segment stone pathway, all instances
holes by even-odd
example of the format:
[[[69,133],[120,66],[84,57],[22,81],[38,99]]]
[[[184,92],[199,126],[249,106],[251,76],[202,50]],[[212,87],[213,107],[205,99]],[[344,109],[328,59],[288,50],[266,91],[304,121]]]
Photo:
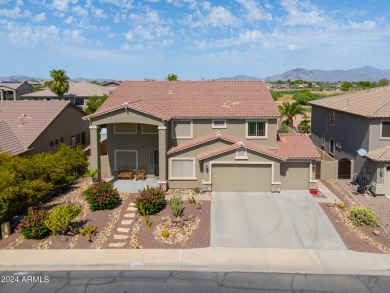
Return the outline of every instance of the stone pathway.
[[[129,243],[130,239],[131,227],[132,224],[135,219],[135,215],[137,210],[135,206],[134,202],[130,202],[127,207],[124,214],[121,216],[118,222],[119,224],[113,232],[113,237],[110,237],[108,247],[117,248],[124,248],[125,245]]]

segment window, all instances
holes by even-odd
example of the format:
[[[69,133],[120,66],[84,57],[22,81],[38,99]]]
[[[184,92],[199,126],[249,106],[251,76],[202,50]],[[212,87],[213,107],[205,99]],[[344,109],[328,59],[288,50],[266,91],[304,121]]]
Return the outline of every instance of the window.
[[[171,159],[170,174],[170,179],[185,179],[187,180],[192,179],[196,179],[195,176],[195,159],[191,158],[178,158],[176,159]]]
[[[84,104],[84,98],[82,98],[76,97],[75,100],[75,104],[78,106],[83,106]]]
[[[64,143],[64,137],[61,137],[60,140],[61,143]]]
[[[70,146],[75,147],[76,145],[76,136],[71,136],[70,139]]]
[[[86,144],[86,135],[85,131],[81,133],[81,144],[84,145]]]
[[[137,151],[135,150],[115,150],[115,169],[118,170],[125,170],[123,169],[130,170],[137,169],[138,167],[138,160]]]
[[[155,169],[155,160],[154,151],[150,151],[149,154],[149,171],[152,171],[152,173]]]
[[[321,146],[324,147],[325,145],[326,140],[325,139],[325,134],[322,134],[321,137]]]
[[[52,141],[50,141],[50,147],[53,147],[54,146],[54,142]]]
[[[58,145],[59,144],[59,140],[57,139],[55,139],[55,145]]]
[[[158,126],[154,125],[146,124],[142,124],[142,133],[145,134],[157,134],[158,132]]]
[[[390,138],[390,121],[382,121],[381,124],[381,138]]]
[[[115,134],[136,134],[137,132],[137,124],[135,123],[117,123],[115,124],[115,128],[114,130]]]
[[[266,122],[264,121],[248,121],[247,124],[247,138],[256,138],[261,137],[265,138],[266,136]]]
[[[236,155],[235,159],[248,159],[247,154],[247,149],[242,147],[238,148],[236,151]]]
[[[336,117],[335,115],[335,111],[331,111],[330,116],[330,125],[335,126],[335,121]]]
[[[333,139],[329,139],[329,154],[334,155],[335,153],[335,143]]]
[[[79,144],[80,144],[81,140],[81,136],[79,132],[76,137],[76,143]]]
[[[177,121],[172,121],[172,138],[192,138],[193,134],[193,124],[191,120],[175,120]]]
[[[212,123],[212,128],[226,128],[226,120],[213,120]]]

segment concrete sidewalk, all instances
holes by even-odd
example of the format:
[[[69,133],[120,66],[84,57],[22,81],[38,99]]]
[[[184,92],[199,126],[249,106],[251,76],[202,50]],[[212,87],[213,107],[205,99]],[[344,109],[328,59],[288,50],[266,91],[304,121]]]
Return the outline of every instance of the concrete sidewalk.
[[[27,271],[98,270],[166,270],[189,271],[222,271],[271,272],[294,273],[329,274],[368,275],[381,275],[390,276],[390,255],[363,253],[335,250],[292,249],[261,248],[215,248],[187,249],[168,249],[160,250],[154,249],[146,250],[121,249],[79,250],[0,250],[0,271]]]

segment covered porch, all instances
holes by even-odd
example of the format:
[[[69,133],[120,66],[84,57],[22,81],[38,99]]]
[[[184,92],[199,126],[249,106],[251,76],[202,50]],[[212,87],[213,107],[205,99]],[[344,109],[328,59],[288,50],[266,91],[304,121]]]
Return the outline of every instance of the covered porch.
[[[139,180],[131,179],[133,180],[120,179],[116,180],[115,178],[111,178],[107,180],[113,183],[115,188],[120,192],[127,193],[138,193],[138,191],[148,187],[157,187],[159,186],[158,179],[156,178],[147,178],[144,180]]]

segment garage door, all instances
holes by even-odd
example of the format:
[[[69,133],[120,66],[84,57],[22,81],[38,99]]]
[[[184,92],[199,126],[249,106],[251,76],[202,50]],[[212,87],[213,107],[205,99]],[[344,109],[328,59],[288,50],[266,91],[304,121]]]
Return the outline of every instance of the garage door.
[[[212,187],[213,191],[226,192],[238,192],[271,191],[271,165],[248,165],[222,164],[220,165],[213,165],[212,170]]]
[[[281,163],[281,186],[282,190],[307,190],[309,186],[309,171],[310,163]]]

